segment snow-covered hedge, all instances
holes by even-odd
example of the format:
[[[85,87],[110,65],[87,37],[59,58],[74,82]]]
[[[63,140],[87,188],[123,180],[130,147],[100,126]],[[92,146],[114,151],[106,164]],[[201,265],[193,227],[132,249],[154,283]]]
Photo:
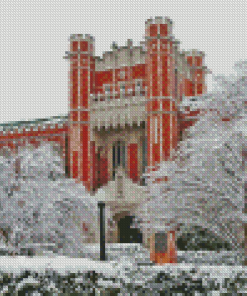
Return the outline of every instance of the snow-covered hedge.
[[[0,291],[1,295],[5,293],[12,295],[30,292],[28,295],[120,295],[150,295],[177,295],[174,293],[183,293],[179,295],[222,295],[219,293],[230,293],[227,295],[245,295],[247,287],[247,269],[240,266],[231,267],[227,266],[216,266],[208,265],[196,266],[193,264],[168,264],[164,266],[150,266],[122,265],[117,262],[96,262],[92,260],[85,259],[58,257],[52,259],[48,258],[6,258],[1,257],[0,274]],[[133,279],[138,273],[144,276],[143,281],[134,281]]]

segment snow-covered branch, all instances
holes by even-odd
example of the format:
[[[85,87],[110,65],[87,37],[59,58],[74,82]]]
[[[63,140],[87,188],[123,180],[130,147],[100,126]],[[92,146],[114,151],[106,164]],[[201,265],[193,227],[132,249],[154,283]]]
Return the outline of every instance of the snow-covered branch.
[[[182,224],[197,225],[208,229],[217,236],[228,242],[234,247],[239,240],[239,228],[246,219],[243,213],[244,201],[244,183],[246,179],[246,170],[244,170],[242,152],[246,150],[247,138],[247,124],[245,120],[247,113],[245,105],[247,100],[247,87],[246,70],[247,62],[235,63],[239,74],[235,77],[217,77],[218,88],[212,93],[200,97],[196,97],[196,101],[200,101],[200,108],[206,110],[196,124],[189,129],[187,138],[181,142],[174,161],[162,162],[157,171],[150,173],[147,181],[152,197],[148,203],[139,207],[140,215],[142,219],[141,228],[166,229]],[[154,183],[155,179],[167,177],[168,181]],[[230,121],[223,121],[224,117],[229,117]]]

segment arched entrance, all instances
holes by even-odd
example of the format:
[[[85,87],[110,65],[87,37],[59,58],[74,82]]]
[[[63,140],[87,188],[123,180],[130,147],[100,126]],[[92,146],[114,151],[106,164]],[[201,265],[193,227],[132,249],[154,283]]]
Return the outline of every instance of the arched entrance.
[[[131,228],[131,226],[133,223],[134,216],[126,216],[122,218],[121,217],[119,221],[118,222],[119,238],[119,242],[122,243],[142,243],[142,234],[139,228]]]

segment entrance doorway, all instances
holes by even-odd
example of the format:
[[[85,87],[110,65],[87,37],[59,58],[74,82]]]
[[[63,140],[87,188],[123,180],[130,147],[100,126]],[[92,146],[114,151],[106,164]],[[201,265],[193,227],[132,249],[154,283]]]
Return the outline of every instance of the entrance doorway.
[[[142,243],[142,234],[138,228],[131,228],[131,226],[133,222],[134,217],[132,216],[126,216],[122,218],[121,218],[118,223],[119,233],[119,242],[122,243]]]

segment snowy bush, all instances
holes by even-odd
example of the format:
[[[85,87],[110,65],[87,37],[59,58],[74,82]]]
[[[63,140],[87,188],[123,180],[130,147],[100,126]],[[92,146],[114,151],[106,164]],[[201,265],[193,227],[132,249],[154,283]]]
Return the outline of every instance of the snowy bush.
[[[193,264],[180,265],[152,266],[138,267],[131,264],[129,272],[125,265],[121,265],[117,262],[107,263],[103,263],[89,262],[89,260],[77,259],[76,269],[71,267],[71,259],[62,259],[58,257],[56,261],[63,261],[63,272],[59,267],[55,267],[57,263],[51,262],[50,267],[44,268],[37,267],[40,263],[34,261],[37,259],[26,258],[25,263],[20,270],[12,271],[7,272],[3,270],[0,271],[0,294],[7,293],[11,295],[19,294],[32,295],[95,295],[103,293],[107,295],[167,295],[208,295],[220,295],[224,293],[229,293],[226,295],[245,295],[247,286],[247,270],[239,267],[229,268],[226,266],[213,266],[209,265],[197,266]],[[145,276],[140,282],[134,280],[138,273]],[[36,266],[28,267],[24,265],[30,265],[31,259]]]

